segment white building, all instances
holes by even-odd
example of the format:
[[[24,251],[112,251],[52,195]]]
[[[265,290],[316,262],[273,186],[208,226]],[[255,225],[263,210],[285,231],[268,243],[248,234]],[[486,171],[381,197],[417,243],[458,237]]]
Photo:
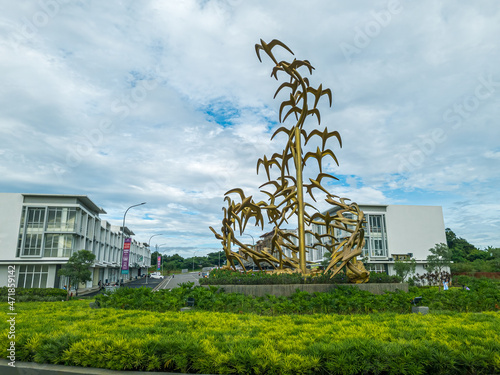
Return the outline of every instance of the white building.
[[[429,254],[429,249],[440,243],[446,243],[445,227],[441,206],[388,205],[359,205],[360,209],[364,212],[366,219],[364,226],[365,232],[365,244],[362,257],[366,257],[365,267],[370,271],[385,272],[391,275],[395,274],[394,267],[394,261],[414,258],[417,263],[416,273],[422,274],[426,272],[426,259]],[[324,250],[318,248],[316,257],[312,253],[309,257],[313,260],[319,259]],[[313,224],[312,232],[322,234],[322,227]],[[336,228],[335,237],[340,238],[346,235]],[[331,215],[339,208],[334,207],[329,211]]]
[[[123,247],[123,231],[128,237],[134,233],[127,228],[112,225],[98,216],[107,213],[84,195],[57,195],[0,193],[0,286],[6,286],[9,266],[15,266],[16,286],[30,288],[61,288],[68,283],[63,277],[58,277],[57,272],[74,252],[85,249],[92,252],[96,256],[94,264],[91,266],[92,280],[79,288],[88,288],[98,285],[99,281],[110,283],[144,274],[150,264],[151,253],[147,245],[132,240],[129,259],[129,275],[121,275],[121,255]]]

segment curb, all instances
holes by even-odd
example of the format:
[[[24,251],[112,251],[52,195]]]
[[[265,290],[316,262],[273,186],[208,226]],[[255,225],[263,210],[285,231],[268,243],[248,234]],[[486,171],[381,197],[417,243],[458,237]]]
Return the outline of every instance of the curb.
[[[14,367],[8,365],[9,361],[8,360],[0,359],[0,373],[3,375],[49,375],[53,374],[66,375],[82,374],[89,375],[128,375],[151,374],[158,373],[170,375],[183,375],[179,373],[167,372],[122,371],[85,367],[69,366],[58,365],[42,364],[31,362],[20,362],[16,361]]]
[[[164,288],[163,287],[169,282],[171,278],[170,277],[166,277],[168,278],[165,278],[156,286],[152,289],[152,293]]]

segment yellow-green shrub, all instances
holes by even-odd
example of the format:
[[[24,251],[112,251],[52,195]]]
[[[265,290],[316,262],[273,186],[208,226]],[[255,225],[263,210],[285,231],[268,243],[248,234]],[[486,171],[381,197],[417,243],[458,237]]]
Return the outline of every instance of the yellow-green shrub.
[[[134,310],[90,309],[87,301],[16,303],[16,360],[133,370],[179,371],[188,373],[259,374],[373,374],[379,373],[436,374],[498,373],[500,369],[500,315],[493,312],[475,314],[461,313],[433,315],[399,314],[342,315],[282,315],[278,317],[226,313],[198,312],[181,313],[175,312],[158,313]],[[7,347],[7,334],[1,334],[0,347]],[[7,323],[5,318],[0,324],[1,332],[7,332]],[[1,311],[7,312],[5,305]]]

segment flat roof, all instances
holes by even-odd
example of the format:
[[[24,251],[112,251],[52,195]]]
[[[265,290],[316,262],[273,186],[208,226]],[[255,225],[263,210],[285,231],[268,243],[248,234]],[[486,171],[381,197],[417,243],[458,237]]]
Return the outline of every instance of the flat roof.
[[[78,195],[56,194],[27,194],[23,193],[22,195],[25,197],[43,197],[66,198],[71,198],[79,200],[82,204],[94,211],[100,214],[107,214],[107,212],[102,208],[98,206],[86,195]]]

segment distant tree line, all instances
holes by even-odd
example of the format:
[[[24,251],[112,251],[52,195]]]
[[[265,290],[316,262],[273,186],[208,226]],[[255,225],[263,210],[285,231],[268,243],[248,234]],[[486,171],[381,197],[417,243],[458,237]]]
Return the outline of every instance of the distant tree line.
[[[469,272],[500,272],[500,248],[495,248],[490,246],[482,250],[469,243],[466,239],[458,237],[449,227],[445,229],[447,243],[437,244],[434,248],[430,249],[427,258],[427,274],[421,275],[417,274],[417,278],[427,278],[426,282],[430,285],[438,283],[440,279],[446,278],[450,275],[445,271],[449,267],[452,273]],[[395,261],[395,268],[396,274],[404,279],[415,273],[416,265],[415,259],[409,259],[411,260]]]
[[[450,228],[446,228],[446,233],[447,245],[450,250],[452,263],[451,268],[452,272],[500,272],[500,248],[496,248],[489,246],[485,249],[481,250],[472,245],[465,239],[456,236],[456,235]]]
[[[220,261],[220,266],[224,266],[226,259],[225,252],[221,250],[220,252],[213,252],[203,256],[197,256],[184,258],[178,254],[168,255],[162,254],[156,251],[152,253],[151,260],[151,266],[157,266],[157,257],[162,255],[163,270],[170,271],[184,269],[192,269],[194,264],[194,269],[200,269],[204,267],[214,267],[219,266]]]

